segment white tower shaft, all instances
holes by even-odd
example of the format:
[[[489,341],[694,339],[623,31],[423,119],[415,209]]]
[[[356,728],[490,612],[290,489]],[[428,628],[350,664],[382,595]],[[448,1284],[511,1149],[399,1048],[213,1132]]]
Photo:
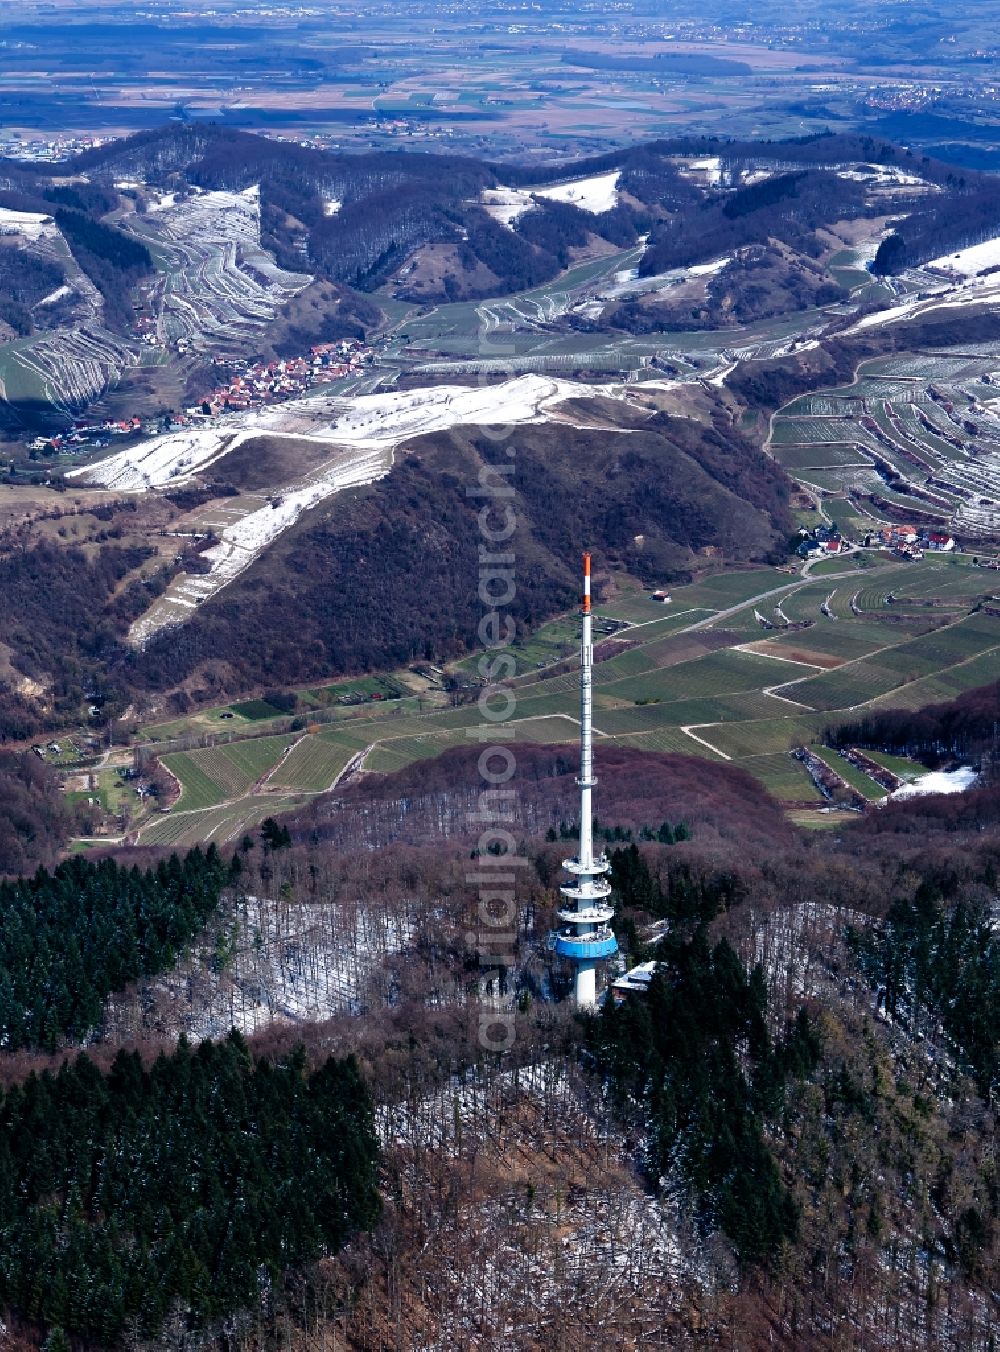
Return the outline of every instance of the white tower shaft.
[[[592,665],[593,659],[592,632],[590,555],[584,555],[584,587],[582,611],[581,662],[580,683],[580,733],[581,755],[580,773],[578,782],[581,790],[580,849],[579,856],[582,867],[593,865],[592,791],[595,786],[593,771],[592,722]]]
[[[575,1001],[578,1007],[591,1008],[596,1002],[596,963],[617,952],[617,941],[608,923],[613,915],[613,908],[606,903],[611,889],[605,877],[610,866],[605,855],[595,858],[593,844],[592,792],[596,784],[593,769],[592,718],[592,667],[591,558],[585,553],[582,612],[580,695],[580,735],[581,757],[578,783],[580,790],[580,844],[577,858],[564,861],[564,867],[574,878],[560,889],[568,903],[557,913],[564,926],[555,935],[555,950],[576,964],[574,983]]]

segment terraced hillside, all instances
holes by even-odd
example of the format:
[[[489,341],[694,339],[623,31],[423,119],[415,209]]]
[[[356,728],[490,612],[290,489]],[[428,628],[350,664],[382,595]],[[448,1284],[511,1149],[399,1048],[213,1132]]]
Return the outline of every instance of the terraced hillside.
[[[675,591],[667,607],[636,591],[599,606],[594,700],[598,747],[612,743],[739,764],[792,810],[823,805],[824,796],[793,749],[821,744],[825,730],[869,707],[913,707],[948,698],[994,679],[1000,652],[1000,618],[986,606],[992,576],[963,557],[928,557],[920,563],[903,563],[872,553],[819,580],[768,568],[727,573]],[[476,704],[420,712],[411,698],[376,707],[333,706],[280,762],[288,718],[255,722],[259,740],[163,758],[185,787],[176,809],[141,831],[141,843],[233,837],[243,826],[327,787],[346,768],[387,772],[468,741],[469,729],[481,721]],[[517,738],[523,742],[573,742],[577,735],[577,677],[574,661],[565,657],[571,619],[561,618],[522,646],[536,659],[515,681]],[[831,750],[822,756],[844,785],[872,801],[884,791]],[[215,766],[217,760],[247,764],[239,784],[222,779]],[[777,605],[789,622],[763,630],[756,615]],[[163,729],[168,736],[184,735],[184,723]],[[254,792],[249,785],[254,772],[264,776]],[[268,775],[262,768],[268,759],[278,764]],[[233,790],[243,797],[222,807]]]
[[[176,202],[172,193],[153,200],[157,209],[129,219],[129,228],[149,246],[160,264],[161,278],[155,302],[157,313],[156,337],[162,346],[189,345],[192,351],[205,353],[224,351],[245,357],[248,345],[256,342],[282,306],[312,281],[311,275],[284,271],[261,245],[260,192],[256,187],[240,192],[199,192]]]
[[[855,384],[793,399],[774,419],[771,441],[772,452],[791,475],[826,494],[847,494],[858,502],[879,505],[898,516],[909,513],[972,538],[994,535],[1000,526],[1000,360],[992,350],[973,346],[933,354],[897,355],[864,364]]]
[[[101,293],[75,260],[69,244],[52,216],[41,212],[16,211],[0,206],[0,279],[13,286],[3,274],[35,268],[46,281],[36,293],[23,285],[18,293],[26,298],[18,321],[21,335],[8,342],[12,331],[0,322],[0,425],[44,426],[46,417],[70,419],[102,394],[137,357],[134,347],[107,327]]]

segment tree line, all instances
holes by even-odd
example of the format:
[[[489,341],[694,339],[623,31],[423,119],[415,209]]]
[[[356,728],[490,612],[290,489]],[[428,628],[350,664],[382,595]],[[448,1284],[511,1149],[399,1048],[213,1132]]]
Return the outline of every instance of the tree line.
[[[134,284],[153,271],[152,258],[148,250],[140,241],[80,210],[70,207],[58,207],[53,215],[68,244],[75,260],[101,293],[105,320],[109,327],[122,330],[128,327],[134,317],[129,299]]]
[[[816,232],[832,220],[852,218],[866,214],[868,208],[864,186],[819,168],[777,177],[730,194],[723,194],[704,200],[693,209],[654,226],[648,246],[639,266],[641,276],[654,276],[667,270],[709,261],[747,245],[760,245],[776,239],[806,257],[819,257],[825,249]]]
[[[951,701],[912,710],[887,708],[870,712],[851,723],[828,729],[826,739],[836,747],[863,746],[916,758],[932,768],[957,758],[992,767],[1000,748],[1000,681],[961,694]]]

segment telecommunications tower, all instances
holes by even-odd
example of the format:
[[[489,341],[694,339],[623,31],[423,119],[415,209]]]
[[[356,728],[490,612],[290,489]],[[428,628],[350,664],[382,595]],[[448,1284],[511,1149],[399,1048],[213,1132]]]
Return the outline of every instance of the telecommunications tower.
[[[580,838],[578,855],[562,864],[573,880],[559,888],[567,903],[557,914],[562,926],[555,932],[553,947],[557,953],[576,964],[574,994],[578,1007],[591,1008],[596,1004],[596,963],[617,953],[617,941],[609,925],[614,910],[607,902],[611,889],[606,877],[610,866],[605,853],[595,858],[593,844],[592,791],[596,784],[593,771],[592,728],[592,659],[591,556],[584,553],[580,686],[580,774],[577,782],[580,788]]]

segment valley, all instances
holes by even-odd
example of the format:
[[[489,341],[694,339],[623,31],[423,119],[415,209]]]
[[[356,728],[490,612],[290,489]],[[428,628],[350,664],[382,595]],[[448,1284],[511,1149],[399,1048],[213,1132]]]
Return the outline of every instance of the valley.
[[[549,475],[559,442],[571,459],[604,438],[607,482],[624,483],[634,540],[620,531],[609,556],[597,732],[610,743],[740,763],[805,822],[836,791],[858,805],[881,794],[854,766],[824,763],[823,736],[859,708],[959,693],[986,673],[995,646],[988,564],[995,554],[1000,438],[991,340],[957,340],[967,318],[987,332],[1000,293],[978,215],[990,210],[992,181],[975,175],[969,226],[941,225],[941,204],[957,191],[954,172],[926,157],[840,136],[783,146],[656,143],[541,172],[457,159],[449,200],[466,222],[458,236],[418,155],[393,161],[300,149],[284,159],[272,143],[209,127],[168,129],[84,153],[62,175],[19,169],[18,206],[61,203],[52,216],[6,208],[5,242],[29,268],[63,264],[66,281],[38,333],[0,347],[8,422],[82,414],[49,439],[13,432],[8,478],[29,491],[16,536],[22,544],[53,538],[90,552],[108,535],[135,550],[114,596],[116,649],[83,679],[97,720],[119,721],[126,744],[93,780],[98,803],[119,802],[113,779],[157,748],[169,812],[147,797],[118,818],[117,835],[145,845],[229,840],[349,778],[399,768],[461,742],[476,713],[466,638],[427,652],[444,674],[429,681],[379,637],[360,652],[352,615],[330,616],[318,590],[290,602],[312,656],[303,672],[281,652],[274,616],[285,609],[290,578],[326,555],[348,563],[419,503],[413,550],[457,472],[483,473],[479,430],[501,425]],[[518,673],[518,736],[550,745],[573,739],[572,685],[548,669],[572,620],[549,599],[550,618],[525,615],[513,651],[544,655]],[[13,645],[11,707],[19,726],[53,724],[43,657],[22,668]],[[395,693],[376,710],[312,699],[309,692],[371,671]],[[846,541],[836,558],[784,561],[793,524],[811,537],[833,522]],[[260,664],[293,708],[246,724],[238,698],[260,692]],[[394,560],[343,575],[361,608],[395,584]],[[947,559],[894,550],[901,524],[959,542]],[[636,453],[665,486],[658,524],[639,503],[640,473],[619,474]],[[111,299],[106,265],[131,269],[132,317]],[[383,239],[370,213],[385,206],[403,233],[393,250],[371,263]],[[134,411],[116,450],[99,415],[127,402]],[[737,531],[726,493],[754,500],[760,519]],[[676,525],[704,493],[713,494],[714,524]],[[546,489],[533,479],[526,504],[536,549],[549,533],[533,523]],[[880,261],[904,230],[915,260],[889,270]],[[695,474],[681,467],[710,428],[714,447]],[[647,596],[658,584],[673,596],[663,616]],[[289,343],[312,338],[310,356],[287,356]],[[774,399],[775,378],[807,391]],[[793,479],[781,489],[766,457]]]
[[[875,97],[925,99],[910,28],[884,20],[884,74],[857,105],[863,5],[800,25],[766,7],[724,45],[682,4],[669,57],[637,45],[664,17],[633,5],[597,44],[591,16],[503,9],[449,18],[428,87],[428,33],[440,10],[417,5],[408,52],[386,12],[348,55],[303,10],[269,10],[251,41],[243,7],[195,18],[168,3],[133,21],[192,58],[185,91],[151,76],[147,109],[136,104],[125,43],[120,86],[79,95],[79,122],[184,106],[134,136],[0,163],[0,1172],[0,1315],[18,1347],[402,1352],[641,1347],[992,1352],[1000,1230],[995,1147],[1000,1017],[997,885],[1000,610],[1000,190],[990,175],[864,130]],[[245,135],[230,124],[287,103],[339,112],[351,134]],[[990,33],[972,21],[936,68],[945,106]],[[788,98],[826,80],[833,132],[817,135]],[[477,41],[458,81],[451,41],[475,22]],[[230,38],[210,70],[201,45],[223,22]],[[942,32],[933,4],[911,19],[927,41]],[[581,553],[594,650],[581,645]],[[239,86],[219,92],[237,52],[247,56]],[[31,76],[32,47],[13,46],[12,67]]]
[[[793,751],[821,746],[827,730],[883,707],[919,709],[987,683],[1000,653],[1000,616],[990,610],[992,573],[962,557],[903,562],[873,551],[861,551],[800,580],[774,569],[736,573],[673,589],[668,606],[637,590],[598,605],[599,660],[595,688],[595,728],[599,744],[690,755],[743,767],[797,819],[831,803]],[[139,760],[154,752],[182,787],[171,809],[133,830],[143,845],[234,841],[265,816],[302,807],[310,794],[328,791],[346,774],[391,772],[466,743],[482,721],[475,702],[448,708],[446,691],[412,692],[372,706],[312,707],[308,690],[301,692],[293,717],[262,708],[249,721],[230,705],[143,730]],[[572,617],[543,628],[511,650],[522,670],[514,685],[517,706],[511,722],[518,743],[571,744],[578,734],[577,694],[570,659]],[[872,803],[885,798],[885,790],[835,754],[831,764],[843,803],[852,787]],[[415,678],[404,670],[395,677],[402,692]]]

